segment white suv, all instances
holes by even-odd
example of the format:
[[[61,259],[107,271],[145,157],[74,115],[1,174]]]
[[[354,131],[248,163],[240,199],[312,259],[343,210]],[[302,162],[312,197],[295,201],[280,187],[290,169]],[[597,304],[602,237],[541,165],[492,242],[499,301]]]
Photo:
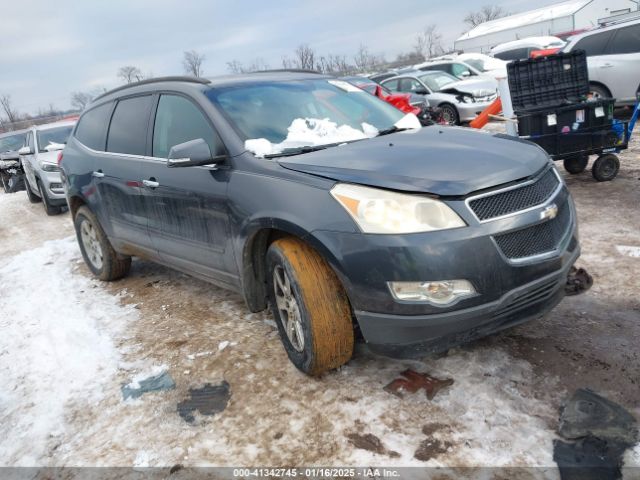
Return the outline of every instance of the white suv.
[[[586,51],[591,92],[596,97],[617,98],[617,105],[626,105],[635,103],[637,93],[640,91],[640,19],[599,28],[571,37],[564,51],[581,50]]]
[[[62,208],[67,205],[64,188],[60,174],[61,170],[58,165],[58,156],[64,147],[76,121],[74,120],[53,123],[32,127],[27,131],[24,146],[18,151],[25,174],[25,185],[29,202],[34,203],[42,201],[47,215],[55,215],[60,213]]]

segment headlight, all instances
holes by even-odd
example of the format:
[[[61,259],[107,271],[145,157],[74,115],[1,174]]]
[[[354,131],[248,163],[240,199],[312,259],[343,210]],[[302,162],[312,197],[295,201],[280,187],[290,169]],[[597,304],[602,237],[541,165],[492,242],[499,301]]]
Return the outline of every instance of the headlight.
[[[348,212],[364,233],[395,234],[425,232],[463,227],[465,223],[452,209],[442,202],[428,197],[416,194],[402,194],[379,189],[350,184],[338,184],[331,189],[331,194]]]
[[[461,95],[461,100],[465,103],[475,103],[475,98],[467,95],[463,95],[462,97]]]
[[[426,301],[437,306],[445,306],[450,305],[463,298],[476,295],[476,291],[471,283],[466,280],[450,280],[447,281],[407,282],[388,282],[389,287],[393,295],[397,300],[406,301],[421,302]]]
[[[41,167],[43,171],[50,172],[59,172],[60,168],[54,163],[45,162],[41,162]]]

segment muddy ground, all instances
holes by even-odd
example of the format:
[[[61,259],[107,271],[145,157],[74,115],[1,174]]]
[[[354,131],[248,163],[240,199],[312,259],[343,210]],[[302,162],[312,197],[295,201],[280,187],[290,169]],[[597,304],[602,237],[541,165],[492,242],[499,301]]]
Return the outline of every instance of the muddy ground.
[[[310,465],[370,464],[389,465],[553,465],[551,445],[561,402],[578,387],[588,387],[626,407],[640,419],[640,258],[622,254],[616,246],[640,247],[640,144],[621,155],[622,165],[618,179],[598,184],[588,172],[573,176],[563,173],[577,204],[583,256],[577,262],[594,276],[594,286],[588,294],[567,298],[546,317],[451,351],[446,356],[415,362],[394,361],[373,355],[360,343],[354,358],[345,368],[315,380],[302,375],[288,362],[270,314],[250,314],[239,296],[146,261],[134,261],[128,278],[101,286],[125,304],[134,305],[138,315],[114,341],[122,356],[122,368],[114,378],[105,378],[105,397],[98,403],[87,403],[80,396],[68,404],[65,415],[68,431],[50,439],[38,465]],[[18,192],[2,213],[0,228],[4,256],[40,246],[46,240],[74,235],[68,213],[47,218],[39,205],[30,205],[24,192]],[[176,414],[176,405],[187,397],[188,389],[227,380],[232,393],[226,411],[211,417],[198,416],[191,425]],[[456,381],[431,401],[417,394],[399,400],[381,389],[407,367]],[[140,366],[166,365],[177,388],[123,402],[119,390]],[[74,263],[74,275],[90,276],[85,265]],[[222,350],[221,342],[231,342]]]

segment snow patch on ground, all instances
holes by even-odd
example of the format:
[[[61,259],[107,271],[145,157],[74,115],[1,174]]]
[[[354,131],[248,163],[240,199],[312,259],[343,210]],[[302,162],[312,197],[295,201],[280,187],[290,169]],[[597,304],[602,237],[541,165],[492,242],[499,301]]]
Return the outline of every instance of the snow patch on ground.
[[[72,399],[94,404],[102,399],[104,392],[103,387],[117,371],[120,356],[112,341],[112,335],[119,331],[127,321],[137,316],[136,310],[131,307],[123,307],[117,298],[105,292],[99,283],[73,271],[75,262],[80,255],[75,237],[45,242],[41,247],[21,253],[8,260],[0,269],[0,327],[2,331],[0,338],[0,422],[4,431],[12,434],[0,437],[0,455],[3,465],[26,466],[47,464],[48,448],[66,431],[65,406]]]
[[[314,146],[345,142],[375,137],[379,132],[376,128],[366,123],[362,123],[362,131],[347,125],[338,125],[328,119],[306,118],[298,118],[293,120],[288,129],[288,135],[283,142],[275,144],[264,138],[245,140],[245,148],[259,157],[280,153],[286,149],[307,146]]]
[[[627,246],[618,245],[616,248],[620,254],[636,258],[640,258],[640,246]]]

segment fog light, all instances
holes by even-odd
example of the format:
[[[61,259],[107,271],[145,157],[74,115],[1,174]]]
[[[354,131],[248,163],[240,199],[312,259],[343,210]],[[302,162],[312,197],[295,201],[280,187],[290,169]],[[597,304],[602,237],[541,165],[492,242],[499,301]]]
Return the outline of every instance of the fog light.
[[[52,190],[58,190],[63,188],[63,187],[62,183],[50,183],[49,188]]]
[[[472,284],[466,280],[449,280],[447,281],[411,282],[389,282],[389,287],[393,295],[397,300],[415,302],[428,302],[440,306],[450,305],[462,298],[472,296],[477,294]]]

